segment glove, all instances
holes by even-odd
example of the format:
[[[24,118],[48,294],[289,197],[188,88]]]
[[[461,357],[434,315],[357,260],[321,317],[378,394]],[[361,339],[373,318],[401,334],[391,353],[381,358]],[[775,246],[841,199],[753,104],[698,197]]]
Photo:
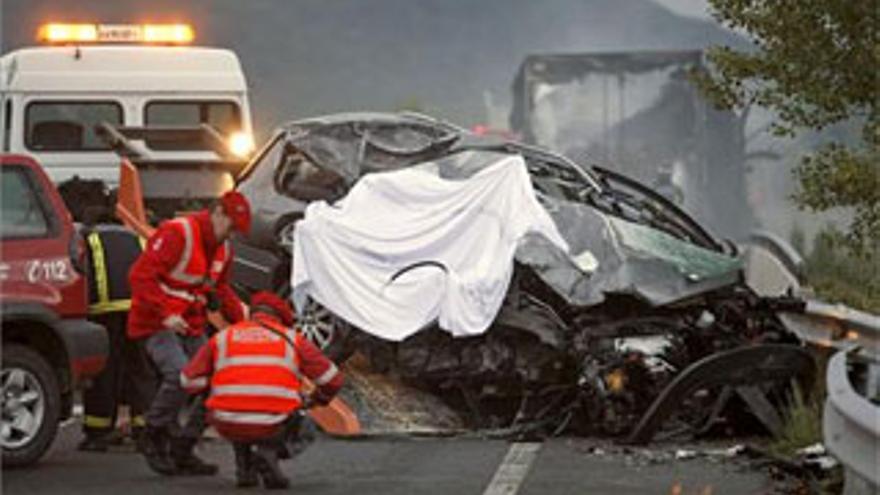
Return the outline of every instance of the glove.
[[[214,312],[220,310],[221,306],[220,299],[215,290],[211,290],[206,293],[206,308],[210,311]]]

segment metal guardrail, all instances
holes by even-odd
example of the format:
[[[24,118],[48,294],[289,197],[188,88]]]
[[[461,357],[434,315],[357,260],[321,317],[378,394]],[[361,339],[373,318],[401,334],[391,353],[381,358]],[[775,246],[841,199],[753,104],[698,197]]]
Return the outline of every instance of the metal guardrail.
[[[807,302],[803,313],[784,313],[779,315],[788,328],[796,333],[805,341],[821,346],[845,349],[860,346],[880,357],[880,316],[857,310],[841,304],[832,304],[806,295],[801,285],[804,281],[804,260],[789,242],[777,235],[766,231],[754,231],[743,248],[748,261],[756,264],[752,267],[747,267],[747,281],[754,290],[763,295],[779,295],[780,291],[801,296]]]
[[[848,351],[840,351],[832,357],[828,367],[827,376],[828,397],[825,405],[823,419],[823,430],[824,442],[829,451],[843,464],[845,472],[844,495],[880,494],[880,405],[873,403],[855,390],[848,376],[848,360],[852,353]],[[868,393],[878,393],[876,383],[870,384],[873,380],[869,379]],[[875,361],[873,370],[868,371],[873,374],[880,370],[880,361]]]
[[[769,297],[778,296],[800,290],[803,282],[804,266],[804,261],[793,247],[783,239],[771,233],[758,231],[751,234],[746,242],[739,246],[745,265],[744,275],[746,283],[759,295]]]
[[[880,338],[880,316],[854,309],[842,304],[833,304],[815,299],[807,300],[807,305],[805,313],[811,315],[835,322],[852,330],[862,333],[867,337]]]
[[[830,325],[835,325],[843,334],[845,341],[861,348],[865,353],[870,353],[880,367],[880,316],[856,310],[841,304],[831,304],[816,300],[809,300],[804,314],[822,319]],[[880,422],[880,416],[875,420]],[[880,415],[880,408],[877,413]],[[880,464],[877,465],[880,470]]]
[[[804,341],[824,347],[831,347],[841,350],[847,350],[856,347],[860,347],[880,359],[880,316],[860,311],[841,304],[832,304],[816,299],[807,299],[804,313],[780,313],[780,318],[789,330],[793,331]]]
[[[780,313],[780,317],[785,325],[807,343],[839,349],[829,363],[826,375],[828,396],[826,400],[823,417],[823,433],[825,446],[843,465],[845,473],[844,495],[880,494],[880,397],[880,316],[857,310],[841,304],[833,304],[806,296],[806,305],[803,312]],[[774,292],[787,286],[788,291],[803,293],[799,285],[804,282],[804,261],[794,248],[782,238],[767,232],[755,232],[750,237],[748,244],[764,254],[754,258],[756,265],[752,267],[753,289]],[[851,382],[849,372],[851,359],[861,361],[866,368],[859,384],[865,395],[860,394]]]
[[[850,381],[848,374],[848,357],[857,356],[867,362],[866,385],[864,389],[869,396],[880,398],[880,317],[850,308],[841,304],[832,304],[818,300],[809,300],[803,313],[788,313],[779,315],[787,327],[812,344],[839,349],[829,363],[826,377],[828,394],[823,415],[823,433],[825,446],[843,465],[845,473],[845,495],[867,495],[880,493],[880,404],[874,403],[857,392]]]
[[[753,231],[749,237],[748,244],[761,247],[774,255],[800,283],[804,281],[804,267],[805,263],[802,257],[794,247],[787,241],[781,237],[769,231]]]

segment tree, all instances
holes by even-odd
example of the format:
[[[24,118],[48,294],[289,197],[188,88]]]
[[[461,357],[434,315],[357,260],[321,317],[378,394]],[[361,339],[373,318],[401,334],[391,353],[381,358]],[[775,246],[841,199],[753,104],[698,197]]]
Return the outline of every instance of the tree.
[[[725,47],[713,47],[708,51],[709,71],[694,75],[697,84],[709,98],[722,108],[744,109],[756,104],[775,112],[776,118],[772,130],[775,134],[790,137],[804,130],[821,130],[838,123],[855,123],[858,130],[854,140],[835,139],[805,157],[794,171],[800,188],[793,198],[800,207],[818,211],[839,207],[852,209],[854,217],[846,232],[850,247],[857,251],[877,249],[880,244],[880,88],[880,45],[878,21],[880,14],[880,0],[708,0],[714,17],[725,26],[747,35],[755,46],[754,50],[743,51]]]

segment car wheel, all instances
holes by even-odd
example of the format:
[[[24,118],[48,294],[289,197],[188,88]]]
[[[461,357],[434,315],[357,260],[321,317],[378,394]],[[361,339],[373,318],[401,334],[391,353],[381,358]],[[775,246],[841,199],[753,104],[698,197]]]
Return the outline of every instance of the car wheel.
[[[348,337],[351,329],[348,324],[325,307],[310,298],[305,309],[298,319],[299,326],[304,336],[321,349],[327,357],[337,362],[344,362],[353,353],[353,349],[349,349]]]
[[[61,408],[60,391],[58,381],[51,367],[42,356],[31,349],[21,345],[4,345],[2,355],[3,360],[0,381],[2,399],[2,422],[0,422],[0,444],[2,444],[2,462],[4,466],[15,467],[24,466],[34,463],[43,455],[54,439],[57,431]]]
[[[341,363],[347,360],[355,351],[351,337],[353,327],[313,299],[309,298],[303,311],[297,315],[297,325],[304,336],[322,350],[327,357],[337,363]],[[290,222],[280,229],[278,241],[280,244],[284,238],[290,242],[282,245],[288,253],[292,251],[293,233],[295,222]],[[282,298],[287,299],[291,297],[291,289],[289,278],[285,278],[275,287],[274,292]],[[291,269],[288,263],[282,271],[289,274]]]
[[[279,228],[276,233],[276,245],[285,253],[292,253],[294,234],[296,225],[296,221],[289,221]]]

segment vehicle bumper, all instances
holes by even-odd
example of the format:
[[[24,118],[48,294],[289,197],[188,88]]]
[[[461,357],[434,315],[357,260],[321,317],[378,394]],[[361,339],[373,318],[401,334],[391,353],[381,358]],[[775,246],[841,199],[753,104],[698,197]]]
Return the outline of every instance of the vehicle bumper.
[[[106,362],[109,350],[109,342],[107,333],[104,327],[84,319],[67,319],[59,322],[57,326],[58,332],[64,340],[70,363],[71,375],[74,384],[97,375],[102,371]]]

